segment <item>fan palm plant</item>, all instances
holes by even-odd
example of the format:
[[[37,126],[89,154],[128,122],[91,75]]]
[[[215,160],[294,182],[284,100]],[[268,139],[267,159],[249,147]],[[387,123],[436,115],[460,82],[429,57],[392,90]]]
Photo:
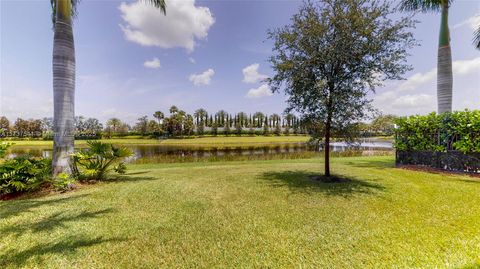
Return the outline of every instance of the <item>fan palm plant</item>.
[[[80,0],[50,0],[52,8],[52,18],[54,34],[53,55],[53,84],[54,106],[54,119],[53,121],[54,137],[53,160],[52,165],[54,177],[62,172],[71,173],[69,161],[74,149],[74,107],[75,85],[75,57],[74,40],[72,28],[72,20],[76,13],[76,8]],[[165,14],[166,8],[165,0],[144,0],[159,9]]]
[[[405,11],[437,12],[441,12],[441,20],[438,51],[437,70],[437,93],[438,113],[448,112],[452,112],[452,89],[453,85],[452,66],[452,60],[450,42],[450,36],[448,23],[449,9],[453,0],[402,0],[400,4],[400,8]]]

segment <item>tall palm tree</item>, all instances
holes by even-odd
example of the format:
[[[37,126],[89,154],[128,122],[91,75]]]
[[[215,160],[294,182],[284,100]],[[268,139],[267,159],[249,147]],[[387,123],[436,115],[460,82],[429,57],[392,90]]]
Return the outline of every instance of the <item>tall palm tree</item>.
[[[228,117],[228,112],[225,111],[225,110],[221,110],[216,113],[216,117],[218,118],[218,122],[221,127],[224,127],[225,122],[225,118]]]
[[[153,117],[157,119],[157,123],[160,125],[162,120],[164,119],[164,113],[160,111],[156,111],[155,113],[154,111]]]
[[[194,112],[194,116],[196,119],[196,124],[199,125],[199,123],[204,121],[204,119],[207,115],[207,111],[205,109],[201,108],[199,109],[198,109]]]
[[[112,131],[114,133],[118,132],[120,127],[122,124],[121,120],[117,118],[110,118],[106,123],[108,129],[109,127]]]
[[[441,20],[438,51],[437,70],[437,93],[438,113],[448,112],[452,112],[452,89],[453,85],[452,66],[452,60],[450,42],[450,36],[448,22],[449,9],[453,0],[402,0],[400,4],[400,9],[407,11],[436,12],[441,11]]]
[[[80,0],[50,0],[52,8],[52,17],[54,33],[53,56],[53,84],[54,106],[54,116],[53,125],[54,135],[53,158],[52,165],[54,176],[63,172],[70,173],[69,159],[74,149],[74,107],[75,85],[75,57],[74,40],[72,28],[72,20],[76,13],[76,7]],[[160,10],[165,14],[166,8],[165,0],[144,0]]]

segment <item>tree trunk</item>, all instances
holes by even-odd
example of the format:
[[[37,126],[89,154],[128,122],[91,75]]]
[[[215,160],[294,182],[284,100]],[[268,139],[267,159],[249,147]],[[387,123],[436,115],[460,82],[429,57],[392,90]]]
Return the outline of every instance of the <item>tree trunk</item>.
[[[448,23],[448,9],[449,11],[448,1],[444,1],[442,5],[441,23],[440,32],[438,53],[437,72],[437,91],[438,113],[448,112],[452,112],[452,89],[453,85],[452,66],[452,61],[449,30]]]
[[[327,119],[327,121],[325,127],[325,145],[324,149],[325,157],[325,171],[324,173],[326,177],[330,177],[330,160],[329,156],[330,150],[330,144],[331,126],[330,119]]]
[[[70,160],[70,155],[74,150],[74,103],[75,81],[75,58],[74,43],[71,19],[70,14],[70,0],[57,0],[56,17],[54,33],[53,56],[53,78],[54,118],[53,122],[54,136],[53,161],[52,163],[54,177],[60,173],[71,173],[69,164]]]

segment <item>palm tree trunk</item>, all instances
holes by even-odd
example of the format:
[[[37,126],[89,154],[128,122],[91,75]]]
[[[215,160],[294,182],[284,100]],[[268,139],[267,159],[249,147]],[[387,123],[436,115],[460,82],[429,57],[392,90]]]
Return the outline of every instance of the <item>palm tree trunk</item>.
[[[330,175],[330,145],[331,127],[331,123],[330,116],[329,116],[326,123],[325,128],[325,137],[324,154],[325,152],[324,161],[324,173],[325,177],[330,177],[331,173]]]
[[[441,22],[440,32],[438,53],[437,72],[437,91],[438,113],[448,112],[452,112],[452,89],[453,85],[452,66],[452,61],[449,30],[448,23],[448,14],[449,6],[448,1],[443,1],[442,7]]]
[[[69,167],[70,155],[74,150],[74,103],[75,81],[75,56],[74,43],[70,11],[70,0],[57,0],[56,17],[54,33],[53,56],[53,81],[54,103],[54,137],[53,160],[52,164],[54,177],[60,173],[66,173],[70,174],[70,165]]]

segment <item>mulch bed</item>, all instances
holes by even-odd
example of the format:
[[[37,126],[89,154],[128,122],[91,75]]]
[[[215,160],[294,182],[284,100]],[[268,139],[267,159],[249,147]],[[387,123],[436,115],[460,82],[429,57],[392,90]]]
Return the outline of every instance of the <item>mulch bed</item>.
[[[480,173],[474,173],[455,171],[450,171],[432,167],[427,166],[413,165],[397,165],[397,168],[408,170],[426,172],[437,174],[446,175],[464,175],[476,178],[480,178]]]

